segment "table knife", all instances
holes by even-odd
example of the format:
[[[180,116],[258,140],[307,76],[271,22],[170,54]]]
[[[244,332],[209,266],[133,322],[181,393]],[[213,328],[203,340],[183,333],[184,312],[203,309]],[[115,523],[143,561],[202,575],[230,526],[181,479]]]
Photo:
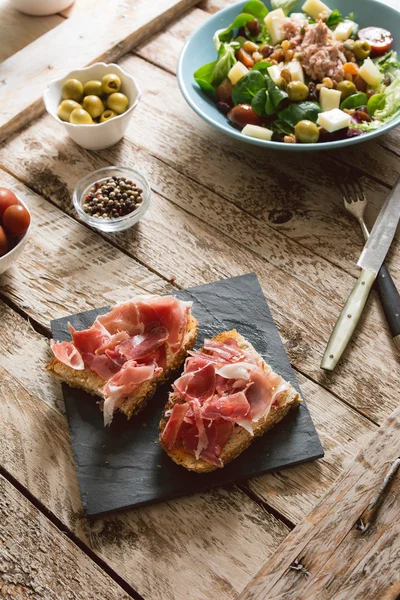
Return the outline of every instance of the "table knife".
[[[369,238],[366,243],[357,264],[361,269],[361,273],[350,294],[332,332],[321,363],[321,369],[333,371],[341,357],[357,325],[372,287],[380,270],[395,234],[400,216],[400,178],[386,200],[374,225]],[[400,307],[397,296],[390,286],[387,291],[387,298],[386,309],[390,301],[394,303],[392,313],[391,327],[393,325],[392,332],[396,345],[399,343],[400,337],[399,321]]]

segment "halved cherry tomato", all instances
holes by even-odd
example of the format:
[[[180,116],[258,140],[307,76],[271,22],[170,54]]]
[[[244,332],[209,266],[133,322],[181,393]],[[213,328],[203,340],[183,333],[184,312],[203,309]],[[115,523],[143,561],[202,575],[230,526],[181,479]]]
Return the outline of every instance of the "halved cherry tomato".
[[[8,207],[5,211],[3,217],[3,225],[9,232],[13,234],[20,235],[24,234],[27,230],[30,224],[30,215],[28,211],[21,205],[14,205]]]
[[[262,117],[259,116],[250,105],[244,104],[240,104],[235,106],[229,111],[228,115],[228,119],[234,124],[239,126],[243,128],[246,124],[258,125],[262,125],[263,121]]]
[[[343,71],[344,69],[345,73],[348,73],[352,75],[357,75],[358,73],[358,65],[355,63],[350,63],[352,62],[348,63],[345,63],[343,66]]]
[[[379,27],[372,26],[361,29],[358,33],[359,40],[366,41],[370,44],[371,48],[371,53],[378,55],[383,54],[388,51],[393,41],[393,37],[391,33],[387,30]]]
[[[2,187],[0,187],[0,220],[3,215],[4,211],[10,206],[14,205],[18,205],[18,200],[15,194],[10,190],[6,188]]]

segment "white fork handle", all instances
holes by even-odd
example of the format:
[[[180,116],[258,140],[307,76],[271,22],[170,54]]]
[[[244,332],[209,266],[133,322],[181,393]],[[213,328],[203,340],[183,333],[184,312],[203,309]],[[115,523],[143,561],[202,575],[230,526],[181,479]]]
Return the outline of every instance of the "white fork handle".
[[[376,272],[366,269],[362,269],[361,273],[350,294],[332,332],[321,363],[321,368],[325,370],[333,371],[336,365],[340,359],[355,329],[363,310],[376,277]]]

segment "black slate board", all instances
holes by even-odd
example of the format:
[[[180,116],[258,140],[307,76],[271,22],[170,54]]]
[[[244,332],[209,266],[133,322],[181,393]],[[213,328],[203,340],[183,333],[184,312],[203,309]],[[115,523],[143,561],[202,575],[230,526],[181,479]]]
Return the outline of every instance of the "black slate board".
[[[144,412],[128,421],[123,415],[116,414],[111,427],[104,429],[102,416],[94,397],[63,384],[63,391],[84,510],[88,517],[207,490],[213,486],[229,483],[263,474],[268,471],[322,457],[324,452],[307,408],[304,402],[262,438],[257,439],[242,455],[222,469],[206,474],[192,473],[177,465],[163,452],[157,441],[160,417],[171,385],[162,386]],[[299,387],[257,278],[253,273],[196,287],[175,293],[181,300],[193,300],[193,313],[199,321],[198,348],[206,337],[212,337],[221,331],[235,328],[250,341],[270,365],[299,391]],[[70,340],[67,325],[69,321],[77,329],[84,329],[92,324],[96,316],[107,311],[107,307],[51,321],[54,340]]]

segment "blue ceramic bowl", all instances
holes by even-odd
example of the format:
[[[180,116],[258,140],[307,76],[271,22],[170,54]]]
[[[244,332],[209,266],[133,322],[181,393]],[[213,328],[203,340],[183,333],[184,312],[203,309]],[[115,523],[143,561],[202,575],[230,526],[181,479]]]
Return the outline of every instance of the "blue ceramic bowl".
[[[325,150],[348,146],[372,139],[381,135],[400,124],[400,116],[375,131],[365,133],[357,137],[317,144],[288,144],[281,142],[260,140],[243,135],[229,123],[227,117],[218,110],[215,104],[201,89],[194,81],[193,74],[197,68],[204,64],[215,60],[216,54],[213,44],[213,36],[216,30],[227,27],[242,10],[245,2],[241,1],[217,13],[205,22],[188,40],[183,49],[179,60],[177,74],[179,86],[186,100],[196,113],[217,129],[241,141],[268,148],[301,152],[313,150]],[[400,12],[377,0],[324,0],[331,9],[339,9],[342,14],[348,14],[354,12],[356,22],[362,27],[373,25],[380,26],[391,31],[394,37],[394,47],[400,54]],[[299,12],[305,0],[300,0],[292,12]],[[269,0],[265,5],[270,8]]]

